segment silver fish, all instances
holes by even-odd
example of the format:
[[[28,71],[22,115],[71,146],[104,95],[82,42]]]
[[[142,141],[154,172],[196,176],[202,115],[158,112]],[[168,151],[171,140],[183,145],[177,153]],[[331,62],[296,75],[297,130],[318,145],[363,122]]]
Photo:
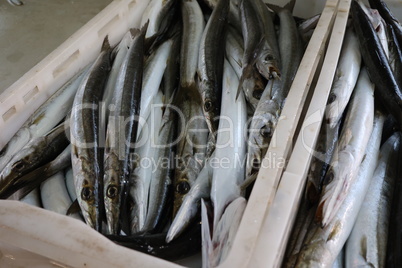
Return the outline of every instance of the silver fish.
[[[359,165],[363,159],[365,150],[373,127],[374,105],[374,86],[371,82],[364,67],[360,72],[358,80],[345,121],[336,151],[331,161],[330,167],[325,178],[322,192],[316,215],[316,220],[324,226],[336,215],[339,208],[342,204],[350,189],[350,185],[355,179],[358,172]]]
[[[364,199],[377,163],[381,138],[381,133],[385,118],[382,114],[376,113],[372,132],[367,146],[365,152],[365,156],[363,161],[360,166],[356,179],[351,182],[351,186],[349,191],[335,216],[322,229],[319,224],[313,223],[308,230],[308,235],[300,252],[295,267],[330,267],[338,256],[350,234]]]
[[[381,147],[378,163],[365,198],[360,210],[346,246],[346,267],[385,267],[385,261],[388,233],[388,224],[391,213],[391,206],[395,179],[396,179],[397,154],[400,147],[400,133],[395,133]]]
[[[98,119],[99,103],[102,97],[108,74],[111,68],[111,64],[110,57],[111,49],[107,38],[105,38],[101,53],[85,75],[81,83],[74,100],[70,121],[70,133],[72,146],[71,153],[71,158],[78,203],[79,203],[82,213],[87,224],[98,231],[102,231],[102,226],[101,221],[104,208],[103,207],[102,170],[102,158],[99,146]]]
[[[328,107],[325,115],[326,119],[329,123],[331,128],[334,128],[339,122],[352,94],[359,76],[361,61],[361,55],[358,40],[352,29],[348,29],[345,36],[338,65],[336,71],[328,100]]]

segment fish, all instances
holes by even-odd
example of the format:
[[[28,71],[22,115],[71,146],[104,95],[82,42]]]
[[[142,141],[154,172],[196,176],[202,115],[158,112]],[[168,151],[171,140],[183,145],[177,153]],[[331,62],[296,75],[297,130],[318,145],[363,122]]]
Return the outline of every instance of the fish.
[[[7,144],[7,145],[0,150],[0,171],[2,171],[16,153],[22,149],[29,141],[42,136],[46,134],[60,123],[60,122],[67,114],[71,108],[75,94],[82,79],[88,68],[84,68],[84,70],[79,72],[74,76],[59,89],[43,104],[35,111]]]
[[[246,165],[246,179],[241,188],[245,188],[255,180],[258,173],[259,167],[271,141],[274,132],[287,95],[289,91],[298,68],[302,57],[302,49],[301,42],[294,19],[288,11],[279,11],[281,23],[279,38],[279,44],[281,56],[282,68],[282,74],[281,79],[270,79],[262,95],[252,118],[249,129],[248,145]]]
[[[226,43],[226,58],[230,63],[240,80],[242,72],[242,58],[244,53],[243,46],[241,42],[241,36],[238,35],[234,29],[230,29],[227,36]],[[252,107],[254,112],[257,106],[262,93],[265,88],[265,84],[261,75],[256,71],[254,71],[253,82],[250,77],[250,83],[254,86],[250,87],[243,88],[243,92],[247,101]]]
[[[344,267],[344,263],[345,253],[344,254],[345,249],[343,248],[337,257],[332,265],[332,268],[342,268]]]
[[[113,99],[114,109],[110,114],[109,122],[107,126],[106,143],[104,155],[104,174],[103,179],[104,201],[109,234],[115,234],[119,233],[121,225],[120,216],[126,205],[129,188],[130,155],[134,150],[134,143],[136,142],[141,105],[144,53],[144,39],[146,27],[141,30],[132,30],[134,38],[121,67],[116,82]]]
[[[184,198],[182,203],[168,231],[166,238],[166,242],[169,243],[173,240],[177,238],[195,219],[200,211],[201,200],[202,198],[206,199],[210,197],[211,184],[212,178],[212,168],[208,160],[214,157],[213,154],[206,162],[200,173],[198,175],[196,180]]]
[[[225,208],[235,199],[243,195],[240,186],[245,179],[244,174],[245,169],[244,160],[246,156],[246,149],[247,151],[245,136],[247,124],[247,108],[243,92],[236,98],[236,91],[239,81],[236,74],[230,64],[225,59],[224,64],[222,105],[221,118],[219,125],[215,153],[215,158],[220,164],[213,167],[213,173],[211,189],[211,198],[214,208],[214,215],[213,219],[215,228],[224,212]],[[226,158],[229,165],[221,164]]]
[[[212,243],[213,247],[212,256],[208,256],[211,263],[211,267],[216,267],[226,259],[233,243],[245,209],[247,204],[246,198],[242,197],[238,197],[229,204],[225,210],[223,214],[216,227],[213,231]]]
[[[139,117],[139,128],[137,134],[137,140],[142,130],[142,122],[146,121],[151,112],[151,106],[152,100],[156,95],[160,87],[161,83],[167,64],[168,58],[172,49],[173,41],[174,40],[170,39],[163,43],[146,61],[143,73],[143,80],[142,85],[140,105],[141,109]]]
[[[273,78],[277,78],[281,76],[281,58],[282,50],[280,53],[273,21],[273,16],[265,4],[262,0],[256,0],[254,3],[258,16],[259,22],[263,35],[260,45],[261,47],[256,58],[256,66],[260,74],[264,76],[268,80]],[[291,31],[295,29],[287,27],[291,26],[289,25],[284,26],[283,24],[287,23],[290,17],[294,23],[294,20],[290,10],[291,7],[287,5],[285,8],[281,8],[274,6],[270,6],[278,15],[281,21],[280,27],[285,27]],[[294,5],[294,1],[290,1],[288,5]],[[292,42],[299,40],[292,39]],[[283,34],[283,30],[279,31]]]
[[[181,0],[181,10],[183,26],[183,34],[181,46],[180,65],[180,86],[186,88],[195,86],[195,78],[197,70],[198,64],[198,52],[199,52],[202,35],[205,27],[205,24],[202,11],[197,0]]]
[[[133,31],[128,31],[119,43],[113,50],[111,54],[114,58],[112,66],[108,76],[102,100],[101,109],[102,113],[101,117],[100,130],[102,133],[106,134],[106,129],[110,111],[115,108],[112,102],[114,93],[114,90],[121,66],[128,52],[134,38]],[[104,146],[105,140],[100,140],[100,143]],[[105,135],[99,137],[105,139]]]
[[[102,98],[107,78],[112,65],[111,56],[112,51],[107,36],[103,43],[102,48],[100,53],[88,72],[84,77],[75,96],[72,109],[70,121],[71,155],[71,160],[73,169],[74,181],[77,197],[84,219],[89,226],[100,232],[102,231],[102,219],[104,214],[103,193],[103,170],[103,153],[99,145],[99,103]]]
[[[350,190],[346,196],[335,216],[323,227],[319,224],[313,222],[308,230],[308,234],[304,242],[294,267],[330,267],[333,263],[341,251],[352,230],[354,224],[370,184],[377,162],[379,152],[382,129],[385,117],[382,113],[376,112],[369,141],[365,151],[365,156],[363,161],[360,166],[356,179],[351,182]]]
[[[198,93],[193,90],[183,90],[183,88],[177,92],[177,106],[180,111],[178,121],[178,129],[177,158],[175,166],[173,189],[174,193],[173,218],[174,218],[182,203],[186,195],[190,190],[204,165],[207,154],[208,135],[209,131],[198,96]]]
[[[68,168],[67,168],[64,175],[66,180],[66,186],[71,199],[73,201],[77,199],[74,183],[73,172],[71,167],[70,167]]]
[[[305,198],[309,200],[310,205],[316,204],[319,199],[322,187],[322,183],[324,179],[334,152],[339,136],[341,121],[332,129],[327,121],[323,121],[321,127],[317,143],[314,154],[314,158],[312,159],[307,177],[307,181],[305,193]]]
[[[316,221],[320,223],[324,227],[337,213],[339,208],[350,190],[350,185],[355,179],[358,172],[359,165],[363,159],[365,150],[373,127],[374,105],[374,87],[369,78],[365,67],[363,67],[360,72],[357,83],[343,127],[335,153],[331,161],[330,167],[325,177],[322,191],[316,215]]]
[[[201,40],[199,53],[197,73],[198,75],[198,87],[202,102],[202,107],[210,133],[216,138],[216,132],[219,122],[218,116],[219,117],[221,108],[222,86],[221,82],[222,80],[225,43],[225,31],[227,24],[227,18],[229,10],[229,0],[219,0],[211,15],[205,28]]]
[[[23,198],[36,188],[40,186],[41,183],[58,172],[70,166],[71,166],[71,146],[69,145],[53,160],[21,177],[13,184],[5,190],[1,197],[3,199],[7,198],[13,194],[17,193],[19,199]]]
[[[390,113],[394,116],[398,123],[399,128],[402,126],[402,113],[400,112],[402,107],[402,93],[393,75],[383,48],[376,33],[363,9],[356,1],[352,1],[351,8],[351,13],[353,17],[353,23],[355,31],[358,37],[363,61],[365,64],[370,78],[375,84],[377,89],[375,94],[378,95],[379,100],[387,110]],[[381,69],[377,67],[381,65]]]
[[[137,141],[137,144],[134,152],[135,158],[133,159],[134,163],[130,175],[130,196],[133,201],[133,207],[130,212],[131,216],[131,233],[134,234],[143,231],[148,209],[148,207],[150,186],[152,177],[152,174],[156,167],[152,161],[156,156],[156,145],[158,136],[162,121],[162,108],[161,110],[163,95],[161,91],[157,91],[159,92],[153,100],[153,105],[155,108],[151,110],[151,115],[149,116],[141,134]]]
[[[394,184],[396,179],[396,169],[398,157],[398,151],[400,147],[401,134],[398,132],[392,135],[381,147],[378,162],[365,198],[361,207],[352,231],[346,245],[346,266],[349,267],[369,266],[374,267],[385,267],[387,247],[388,229],[388,225],[391,214],[391,206],[393,195]]]
[[[358,78],[361,66],[361,54],[357,37],[353,30],[349,28],[346,32],[344,41],[342,47],[341,53],[333,82],[328,99],[325,117],[328,122],[330,127],[333,128],[338,124],[349,101]]]
[[[45,209],[55,212],[59,214],[66,215],[68,210],[72,203],[66,187],[63,171],[59,171],[59,172],[49,178],[41,184],[40,189],[40,194],[43,205]],[[81,220],[80,214],[72,214],[68,216],[76,219]]]
[[[239,1],[235,1],[231,0],[230,3],[228,18],[228,23],[232,25],[235,29],[241,29],[241,21],[239,13]],[[215,9],[216,5],[218,4],[218,0],[203,0],[202,2],[206,4],[211,10]]]
[[[17,153],[0,173],[0,198],[7,198],[11,189],[15,188],[15,185],[20,183],[20,178],[39,167],[46,164],[54,159],[68,146],[69,142],[65,132],[65,125],[62,123],[45,135],[32,140],[27,144]]]
[[[177,121],[176,116],[176,111],[169,105],[165,107],[165,111],[161,120],[162,122],[159,129],[159,133],[157,137],[157,143],[152,145],[156,148],[154,160],[156,164],[154,167],[154,171],[151,178],[148,199],[149,199],[148,204],[147,216],[142,230],[151,231],[155,230],[160,221],[168,201],[168,196],[171,191],[173,181],[172,167],[174,163],[174,143],[176,136],[175,130]]]
[[[29,194],[19,200],[22,202],[33,206],[39,207],[42,207],[42,203],[41,202],[39,188],[35,188],[34,190],[29,193]]]

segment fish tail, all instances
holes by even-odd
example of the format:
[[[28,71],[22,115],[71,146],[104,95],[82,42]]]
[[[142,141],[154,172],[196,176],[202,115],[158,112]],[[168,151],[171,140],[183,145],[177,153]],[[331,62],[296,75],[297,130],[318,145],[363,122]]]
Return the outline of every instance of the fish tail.
[[[111,47],[109,41],[108,35],[106,35],[103,42],[101,49],[101,51],[105,51],[110,49]]]

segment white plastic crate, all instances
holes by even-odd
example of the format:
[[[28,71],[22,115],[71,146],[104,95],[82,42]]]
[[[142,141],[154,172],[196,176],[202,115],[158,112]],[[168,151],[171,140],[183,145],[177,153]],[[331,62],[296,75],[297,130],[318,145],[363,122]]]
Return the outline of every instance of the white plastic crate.
[[[305,173],[310,161],[301,157],[306,156],[305,148],[300,147],[297,130],[303,110],[307,111],[307,120],[311,115],[305,103],[313,78],[325,54],[327,41],[335,21],[336,33],[328,45],[336,50],[340,49],[339,39],[343,37],[344,27],[342,23],[335,19],[340,1],[339,14],[345,13],[347,0],[333,0],[323,1],[297,0],[294,14],[301,17],[308,17],[322,12],[321,19],[306,51],[288,97],[279,122],[265,160],[271,157],[290,159],[289,165],[285,168],[277,166],[261,170],[250,198],[230,254],[220,267],[279,267],[288,234],[293,222],[305,177]],[[115,244],[84,224],[71,218],[15,201],[0,201],[0,267],[177,267],[175,263],[169,262],[119,246]],[[48,56],[9,88],[0,97],[0,148],[4,146],[34,110],[38,107],[56,90],[71,77],[95,58],[99,51],[104,37],[108,35],[112,45],[117,43],[129,28],[138,26],[142,13],[149,0],[116,0],[107,7]],[[310,109],[321,109],[326,102],[326,91],[332,79],[336,57],[323,62],[333,68],[329,71],[321,72],[322,79],[317,81],[321,88],[314,97],[318,106],[311,106]],[[306,133],[307,125],[300,132],[313,148],[319,127],[314,126],[311,131]],[[395,13],[402,14],[402,5],[394,2],[389,6],[401,8]],[[283,6],[287,1],[270,1]],[[296,141],[295,148],[292,152],[292,145]]]

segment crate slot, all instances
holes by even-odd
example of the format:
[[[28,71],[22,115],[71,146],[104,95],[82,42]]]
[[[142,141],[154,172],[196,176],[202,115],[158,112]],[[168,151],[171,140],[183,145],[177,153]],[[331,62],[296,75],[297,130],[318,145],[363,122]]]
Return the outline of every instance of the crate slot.
[[[8,119],[10,119],[15,113],[16,115],[16,108],[17,107],[13,106],[3,114],[2,117],[5,123]]]
[[[99,37],[104,38],[108,33],[112,32],[111,30],[114,25],[118,22],[120,18],[118,14],[116,14],[113,18],[100,29],[98,31],[98,35]]]
[[[37,86],[36,86],[28,92],[23,96],[23,100],[25,104],[29,102],[38,92],[39,94],[39,90]]]
[[[54,69],[53,74],[53,78],[55,78],[59,75],[70,66],[73,62],[79,58],[80,52],[81,51],[77,50],[72,54],[65,60]]]

